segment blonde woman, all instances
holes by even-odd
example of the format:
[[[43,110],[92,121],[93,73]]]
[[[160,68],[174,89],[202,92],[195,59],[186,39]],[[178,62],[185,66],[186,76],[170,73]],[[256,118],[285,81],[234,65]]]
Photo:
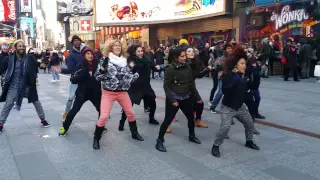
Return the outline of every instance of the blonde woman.
[[[109,118],[112,107],[114,102],[116,101],[120,104],[126,115],[128,119],[130,128],[132,134],[132,138],[141,141],[145,140],[139,135],[137,128],[135,115],[133,111],[132,104],[129,96],[127,92],[134,81],[140,77],[138,73],[133,74],[129,68],[133,69],[134,65],[133,63],[127,64],[127,60],[125,57],[126,51],[123,45],[120,40],[116,40],[109,43],[106,50],[106,57],[96,75],[96,80],[101,81],[102,87],[101,108],[100,117],[96,124],[96,129],[94,135],[93,149],[99,149],[100,147],[99,141],[101,137],[104,127],[106,123]]]

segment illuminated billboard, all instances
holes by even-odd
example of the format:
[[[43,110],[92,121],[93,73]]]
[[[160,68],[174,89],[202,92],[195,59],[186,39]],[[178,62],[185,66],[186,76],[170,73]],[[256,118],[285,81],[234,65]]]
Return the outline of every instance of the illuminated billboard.
[[[225,0],[163,0],[159,1],[145,0],[121,0],[113,1],[99,0],[95,0],[95,21],[96,25],[105,25],[109,26],[126,25],[134,25],[149,24],[164,23],[190,20],[208,17],[225,14]]]

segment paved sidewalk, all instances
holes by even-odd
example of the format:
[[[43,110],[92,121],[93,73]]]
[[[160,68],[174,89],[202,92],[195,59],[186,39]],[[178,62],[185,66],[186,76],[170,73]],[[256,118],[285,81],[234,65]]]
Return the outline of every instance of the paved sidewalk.
[[[118,104],[114,105],[110,119],[107,125],[108,129],[101,141],[101,148],[98,152],[92,149],[93,131],[98,114],[93,106],[89,102],[84,105],[74,121],[67,137],[59,137],[58,132],[61,125],[61,114],[63,113],[68,95],[69,79],[63,75],[61,83],[50,83],[51,74],[40,74],[39,97],[45,109],[47,119],[51,124],[51,128],[45,129],[40,127],[40,123],[32,104],[24,103],[20,112],[12,111],[5,126],[5,130],[0,136],[0,167],[1,171],[0,180],[93,180],[213,180],[320,180],[320,143],[319,139],[257,124],[256,126],[262,134],[256,137],[257,144],[261,147],[261,151],[254,151],[244,147],[244,129],[238,121],[229,132],[230,139],[225,141],[221,149],[221,158],[215,158],[210,153],[212,144],[220,124],[220,116],[211,114],[206,110],[203,115],[203,121],[209,125],[208,129],[196,129],[196,133],[203,144],[199,145],[188,142],[188,137],[187,123],[184,116],[179,111],[178,118],[179,122],[173,123],[173,132],[165,136],[168,153],[157,152],[154,147],[159,127],[148,124],[148,117],[144,113],[142,107],[135,106],[135,111],[137,115],[139,132],[146,139],[142,143],[131,139],[128,124],[124,132],[119,132],[117,128],[120,115],[120,108]],[[261,113],[268,117],[265,121],[309,132],[320,133],[320,113],[318,109],[320,105],[320,85],[311,81],[298,83],[290,82],[286,83],[275,77],[263,81],[261,90],[262,96]],[[212,83],[211,79],[202,79],[197,81],[197,86],[204,101],[207,102]],[[164,115],[164,102],[160,97],[157,101],[157,109],[156,118],[162,122]],[[162,82],[153,80],[152,84],[158,96],[163,97]],[[0,106],[2,110],[3,102]]]

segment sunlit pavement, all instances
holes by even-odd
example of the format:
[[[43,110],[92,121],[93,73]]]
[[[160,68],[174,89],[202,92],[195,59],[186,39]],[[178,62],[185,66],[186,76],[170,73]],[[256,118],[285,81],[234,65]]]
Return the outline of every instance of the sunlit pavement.
[[[261,87],[262,98],[260,112],[268,118],[255,126],[261,132],[261,136],[255,136],[256,142],[261,148],[260,152],[244,148],[245,137],[243,127],[238,121],[229,132],[230,139],[225,141],[221,148],[221,158],[215,158],[210,153],[213,141],[220,124],[220,116],[211,114],[206,110],[203,115],[203,121],[209,125],[208,129],[197,128],[196,133],[203,144],[199,145],[188,142],[187,122],[181,112],[177,115],[179,122],[173,123],[172,133],[165,136],[167,153],[157,152],[154,147],[158,132],[159,126],[148,125],[148,117],[140,106],[135,106],[140,134],[144,137],[145,142],[139,142],[132,139],[127,124],[124,132],[119,132],[117,128],[120,115],[119,105],[115,103],[110,119],[107,125],[108,132],[103,135],[101,142],[101,149],[97,151],[92,149],[93,131],[98,114],[90,102],[86,103],[76,117],[66,137],[59,137],[58,132],[61,125],[61,119],[68,96],[69,80],[67,76],[63,76],[60,83],[50,83],[51,75],[45,74],[39,74],[39,82],[38,93],[45,110],[47,119],[51,124],[51,128],[45,129],[40,127],[40,122],[32,104],[23,104],[21,111],[12,110],[3,132],[0,136],[0,179],[7,180],[58,180],[62,179],[81,180],[129,180],[169,180],[173,179],[186,180],[306,180],[320,180],[320,144],[319,137],[320,129],[320,101],[320,85],[311,80],[296,83],[292,81],[284,83],[278,76],[263,80]],[[158,97],[156,119],[162,121],[164,117],[164,94],[161,81],[153,81],[152,85]],[[197,86],[203,99],[206,104],[212,85],[212,80],[208,78],[197,81]]]

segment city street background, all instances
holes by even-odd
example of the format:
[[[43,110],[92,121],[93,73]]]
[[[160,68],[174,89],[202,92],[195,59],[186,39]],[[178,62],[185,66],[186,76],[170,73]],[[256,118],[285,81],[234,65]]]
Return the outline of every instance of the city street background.
[[[211,155],[211,148],[220,124],[220,115],[210,114],[206,109],[203,114],[203,122],[209,125],[208,129],[196,128],[196,134],[203,144],[197,145],[188,141],[187,121],[180,111],[177,116],[178,122],[173,122],[172,133],[165,136],[167,153],[158,152],[154,147],[160,126],[150,125],[142,106],[135,106],[139,133],[146,140],[142,143],[132,139],[127,123],[124,132],[118,132],[118,124],[120,117],[120,107],[116,102],[112,110],[111,118],[107,124],[108,132],[104,133],[100,143],[102,148],[98,151],[92,149],[93,133],[98,114],[93,106],[88,101],[76,116],[67,136],[62,138],[58,136],[62,116],[68,96],[69,82],[68,76],[63,76],[60,83],[50,83],[51,74],[39,74],[39,80],[38,93],[45,110],[47,119],[51,124],[50,128],[41,128],[39,120],[32,104],[27,104],[26,98],[20,112],[12,110],[3,132],[0,136],[0,158],[1,180],[70,180],[130,180],[223,180],[320,180],[320,146],[319,135],[320,129],[319,92],[320,84],[316,84],[314,79],[306,80],[298,83],[291,81],[285,82],[279,77],[274,77],[262,80],[261,87],[262,100],[260,107],[261,114],[267,117],[262,122],[298,130],[301,134],[259,124],[255,127],[261,132],[261,136],[255,136],[255,141],[260,147],[261,151],[255,151],[244,147],[245,140],[244,127],[237,121],[229,133],[230,137],[221,147],[221,158],[216,158]],[[157,95],[157,105],[156,118],[162,122],[164,118],[164,93],[161,81],[152,81],[152,85]],[[197,80],[197,87],[206,105],[212,85],[212,80],[208,78]],[[319,138],[302,135],[306,131]],[[1,109],[4,103],[0,103]]]

